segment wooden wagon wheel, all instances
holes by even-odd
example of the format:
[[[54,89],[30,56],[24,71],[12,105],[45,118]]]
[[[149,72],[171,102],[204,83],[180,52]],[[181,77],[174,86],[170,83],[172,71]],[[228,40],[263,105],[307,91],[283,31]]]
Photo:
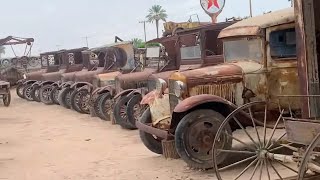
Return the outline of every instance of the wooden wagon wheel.
[[[308,147],[303,157],[301,162],[298,176],[298,180],[303,180],[308,178],[313,179],[318,179],[320,176],[320,151],[319,147],[320,139],[320,133],[316,135],[316,136],[309,146]]]
[[[283,110],[280,114],[278,118],[270,118],[268,115],[268,106],[266,102],[253,102],[240,107],[234,111],[224,120],[216,134],[213,146],[213,155],[214,169],[219,180],[246,179],[244,180],[253,179],[258,180],[265,179],[282,179],[289,177],[298,176],[298,171],[297,164],[293,156],[293,151],[298,149],[285,141],[286,133],[285,128],[279,128],[283,121]],[[231,138],[233,144],[232,149],[225,149],[220,145],[221,139],[225,139],[227,138]],[[226,133],[227,126],[231,126],[233,133]],[[228,157],[222,162],[217,158],[224,155]],[[258,109],[263,112],[264,116],[260,116],[255,113]],[[289,155],[277,153],[284,150],[289,151]],[[273,122],[273,129],[269,129],[270,125],[267,124],[271,121]],[[257,125],[262,123],[262,126]],[[249,116],[250,118],[244,118]]]

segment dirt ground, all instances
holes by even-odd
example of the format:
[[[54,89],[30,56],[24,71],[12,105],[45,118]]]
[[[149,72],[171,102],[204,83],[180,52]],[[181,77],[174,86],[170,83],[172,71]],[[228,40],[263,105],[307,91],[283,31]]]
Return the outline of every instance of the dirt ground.
[[[165,158],[152,153],[144,147],[139,138],[138,131],[128,131],[97,118],[93,118],[88,115],[82,115],[73,111],[65,109],[59,106],[48,106],[39,103],[26,101],[17,97],[14,90],[11,92],[13,97],[11,106],[7,109],[0,104],[0,180],[80,180],[84,179],[97,180],[135,180],[141,179],[145,180],[168,179],[180,180],[215,179],[213,171],[203,172],[189,169],[182,160],[166,160]]]

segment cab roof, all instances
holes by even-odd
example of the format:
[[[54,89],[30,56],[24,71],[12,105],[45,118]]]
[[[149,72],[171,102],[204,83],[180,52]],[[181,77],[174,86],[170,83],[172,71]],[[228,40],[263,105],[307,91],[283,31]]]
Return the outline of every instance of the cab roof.
[[[219,38],[225,38],[237,36],[259,36],[263,35],[263,29],[283,24],[286,24],[295,22],[294,9],[292,8],[285,8],[287,9],[280,10],[265,14],[243,20],[232,25],[222,30],[219,35]]]

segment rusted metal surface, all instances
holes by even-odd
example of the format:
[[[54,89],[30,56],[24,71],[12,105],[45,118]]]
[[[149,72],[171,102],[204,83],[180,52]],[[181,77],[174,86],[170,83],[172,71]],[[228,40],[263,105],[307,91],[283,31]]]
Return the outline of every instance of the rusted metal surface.
[[[165,139],[168,139],[169,135],[167,131],[152,127],[151,124],[144,124],[139,121],[136,121],[136,127],[140,130],[156,136],[157,137]]]
[[[239,22],[226,28],[220,33],[219,38],[226,38],[242,36],[263,36],[263,29],[269,28],[270,27],[277,26],[282,24],[291,23],[295,21],[295,17],[293,16],[294,12],[293,8],[286,8],[288,9],[276,11],[251,18],[246,19]]]

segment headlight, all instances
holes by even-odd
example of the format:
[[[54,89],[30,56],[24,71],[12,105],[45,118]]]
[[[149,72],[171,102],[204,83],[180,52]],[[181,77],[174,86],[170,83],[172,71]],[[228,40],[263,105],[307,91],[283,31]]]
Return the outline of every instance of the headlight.
[[[174,90],[175,94],[178,98],[182,97],[183,93],[184,94],[186,90],[186,84],[181,81],[176,81],[174,84]]]
[[[26,79],[27,78],[26,74],[23,74],[23,78]]]
[[[157,80],[156,87],[157,91],[162,92],[164,92],[167,87],[167,85],[166,81],[160,78]]]

